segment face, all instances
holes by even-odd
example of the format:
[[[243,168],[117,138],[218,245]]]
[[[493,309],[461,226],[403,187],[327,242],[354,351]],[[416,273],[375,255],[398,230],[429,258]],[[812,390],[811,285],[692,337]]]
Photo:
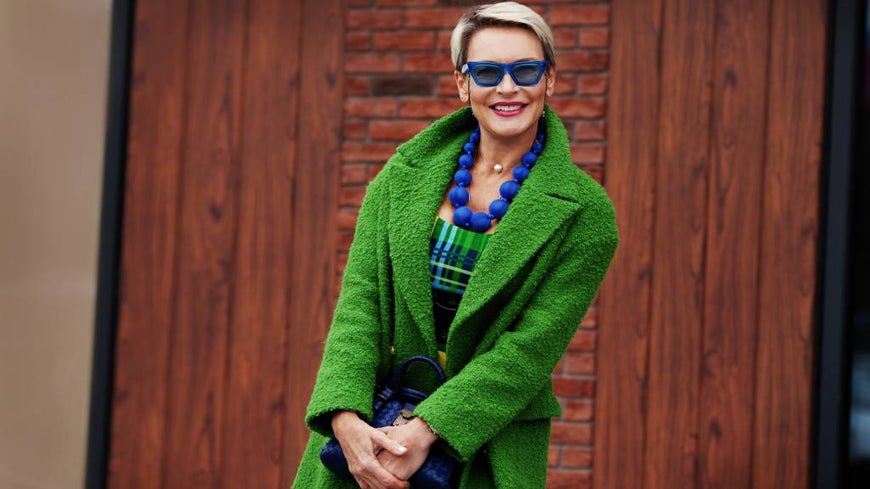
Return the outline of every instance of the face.
[[[515,139],[532,140],[543,111],[546,96],[552,96],[554,89],[555,69],[551,67],[535,86],[518,86],[509,74],[505,74],[496,87],[482,87],[477,85],[470,75],[454,72],[460,98],[465,102],[470,102],[473,112],[481,127],[482,136],[503,140]],[[520,61],[538,61],[544,59],[543,48],[539,39],[530,31],[516,27],[488,27],[479,30],[472,35],[467,50],[467,62],[484,62],[512,63]]]

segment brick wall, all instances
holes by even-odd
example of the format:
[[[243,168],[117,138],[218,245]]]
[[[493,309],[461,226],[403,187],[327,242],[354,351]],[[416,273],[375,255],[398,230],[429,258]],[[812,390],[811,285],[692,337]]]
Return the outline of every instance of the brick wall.
[[[340,199],[337,220],[339,229],[337,290],[366,183],[379,171],[398,145],[438,118],[460,107],[453,79],[449,45],[451,31],[463,11],[474,2],[459,0],[347,0],[345,45],[345,90]],[[573,162],[600,181],[604,176],[606,105],[608,78],[610,23],[609,2],[581,3],[553,0],[526,2],[550,23],[555,36],[557,68],[556,95],[549,104],[562,118],[572,142]],[[591,488],[593,408],[595,391],[596,314],[593,306],[553,376],[554,389],[564,408],[563,418],[554,421],[550,452],[550,474],[548,488]]]

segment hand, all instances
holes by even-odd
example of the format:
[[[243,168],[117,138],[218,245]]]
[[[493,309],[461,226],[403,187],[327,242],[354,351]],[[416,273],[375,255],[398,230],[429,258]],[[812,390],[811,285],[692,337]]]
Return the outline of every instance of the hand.
[[[334,433],[348,462],[348,467],[361,489],[406,489],[410,486],[407,481],[402,480],[383,467],[376,457],[378,453],[388,453],[395,458],[400,458],[407,452],[407,448],[396,441],[392,440],[383,432],[370,426],[359,418],[357,413],[349,411],[341,411],[334,415],[331,422]]]
[[[400,479],[407,480],[422,466],[426,459],[432,446],[438,438],[428,427],[425,421],[419,418],[415,418],[410,422],[402,426],[381,428],[380,430],[387,434],[389,438],[408,448],[408,452],[400,456],[386,450],[379,453],[377,458],[383,468],[390,472]]]

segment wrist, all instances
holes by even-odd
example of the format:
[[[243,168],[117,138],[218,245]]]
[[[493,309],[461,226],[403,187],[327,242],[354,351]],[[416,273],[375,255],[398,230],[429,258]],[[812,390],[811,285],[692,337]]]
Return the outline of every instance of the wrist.
[[[432,444],[441,439],[440,434],[425,420],[421,418],[417,417],[414,421],[420,424],[421,431],[425,431],[424,438],[431,444]]]
[[[331,420],[331,425],[333,432],[340,430],[345,427],[349,424],[360,420],[359,416],[356,412],[352,411],[337,411],[333,416]]]

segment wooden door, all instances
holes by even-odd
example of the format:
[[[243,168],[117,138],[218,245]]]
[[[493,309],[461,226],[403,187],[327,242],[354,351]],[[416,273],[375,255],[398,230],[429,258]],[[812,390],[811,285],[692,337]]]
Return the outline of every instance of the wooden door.
[[[334,236],[342,102],[342,1],[330,0],[296,2],[281,0],[156,0],[136,2],[124,212],[120,301],[108,484],[116,488],[155,488],[288,487],[305,442],[303,414],[333,304]]]

